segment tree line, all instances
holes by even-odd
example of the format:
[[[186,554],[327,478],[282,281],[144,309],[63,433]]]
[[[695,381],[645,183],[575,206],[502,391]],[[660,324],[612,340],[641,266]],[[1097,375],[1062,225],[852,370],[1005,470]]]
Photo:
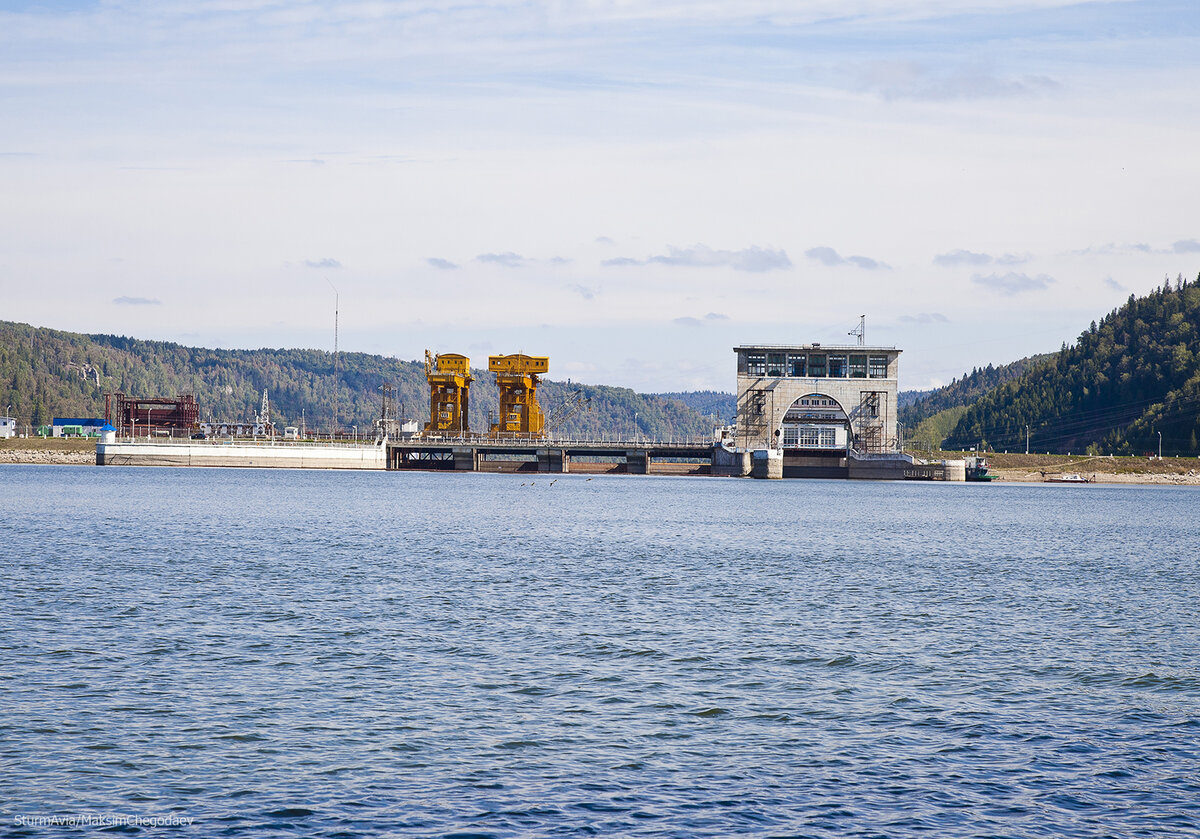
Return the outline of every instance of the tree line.
[[[0,321],[0,399],[22,425],[45,426],[55,417],[103,417],[105,393],[122,392],[133,398],[170,397],[186,393],[195,395],[202,421],[232,422],[251,421],[259,409],[263,390],[267,391],[275,426],[304,425],[310,433],[328,433],[335,423],[341,432],[355,426],[364,434],[381,415],[382,385],[392,385],[397,417],[425,423],[429,418],[429,394],[423,363],[363,353],[334,353],[312,349],[219,350],[111,335],[86,335]],[[587,404],[557,430],[561,436],[611,438],[635,435],[655,439],[688,439],[711,435],[714,424],[707,399],[701,397],[696,408],[687,404],[689,393],[670,396],[637,393],[627,388],[544,380],[539,391],[539,401],[546,413],[578,397]],[[485,431],[500,399],[493,374],[475,368],[469,422],[473,431]]]

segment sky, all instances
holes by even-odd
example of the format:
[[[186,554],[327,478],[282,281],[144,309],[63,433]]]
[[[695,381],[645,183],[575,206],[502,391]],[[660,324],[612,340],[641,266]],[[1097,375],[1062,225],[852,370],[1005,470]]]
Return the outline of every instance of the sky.
[[[333,347],[336,318],[339,348],[417,360],[425,351],[466,353],[481,367],[490,353],[549,355],[550,377],[650,391],[734,390],[734,346],[746,343],[844,343],[865,314],[867,343],[901,348],[901,389],[937,387],[978,367],[1057,349],[1128,298],[1200,269],[1200,9],[1193,0],[739,0],[429,0],[314,2],[249,0],[0,2],[0,321],[226,348]]]

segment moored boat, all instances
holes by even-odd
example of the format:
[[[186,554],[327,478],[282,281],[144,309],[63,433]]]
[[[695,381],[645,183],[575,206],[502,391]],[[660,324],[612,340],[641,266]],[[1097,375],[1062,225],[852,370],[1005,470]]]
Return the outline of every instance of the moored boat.
[[[1061,483],[1080,484],[1091,483],[1093,479],[1082,476],[1077,473],[1065,473],[1060,475],[1048,476],[1044,478],[1044,482],[1051,483]]]
[[[965,477],[966,481],[975,482],[989,482],[997,479],[997,476],[988,472],[988,463],[983,457],[976,456],[965,458]]]

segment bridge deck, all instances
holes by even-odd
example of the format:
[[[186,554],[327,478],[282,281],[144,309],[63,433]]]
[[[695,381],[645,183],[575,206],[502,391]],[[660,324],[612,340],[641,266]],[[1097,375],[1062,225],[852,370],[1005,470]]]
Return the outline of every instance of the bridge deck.
[[[676,460],[712,462],[713,442],[632,440],[628,441],[519,440],[479,438],[445,438],[441,439],[415,439],[388,443],[387,469],[452,469],[460,471],[493,471],[500,468],[498,464],[515,459],[535,464],[538,472],[570,472],[573,459],[602,460],[613,461],[624,466],[619,471],[642,473],[650,472],[653,461]]]

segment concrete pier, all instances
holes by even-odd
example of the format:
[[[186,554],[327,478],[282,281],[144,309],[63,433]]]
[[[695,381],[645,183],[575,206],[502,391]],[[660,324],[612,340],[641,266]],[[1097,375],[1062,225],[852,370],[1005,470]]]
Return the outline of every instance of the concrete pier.
[[[751,477],[761,479],[780,479],[784,477],[784,453],[782,449],[764,449],[753,451],[751,455]]]
[[[568,473],[570,469],[570,456],[562,449],[537,449],[537,456],[538,471],[544,473]]]

